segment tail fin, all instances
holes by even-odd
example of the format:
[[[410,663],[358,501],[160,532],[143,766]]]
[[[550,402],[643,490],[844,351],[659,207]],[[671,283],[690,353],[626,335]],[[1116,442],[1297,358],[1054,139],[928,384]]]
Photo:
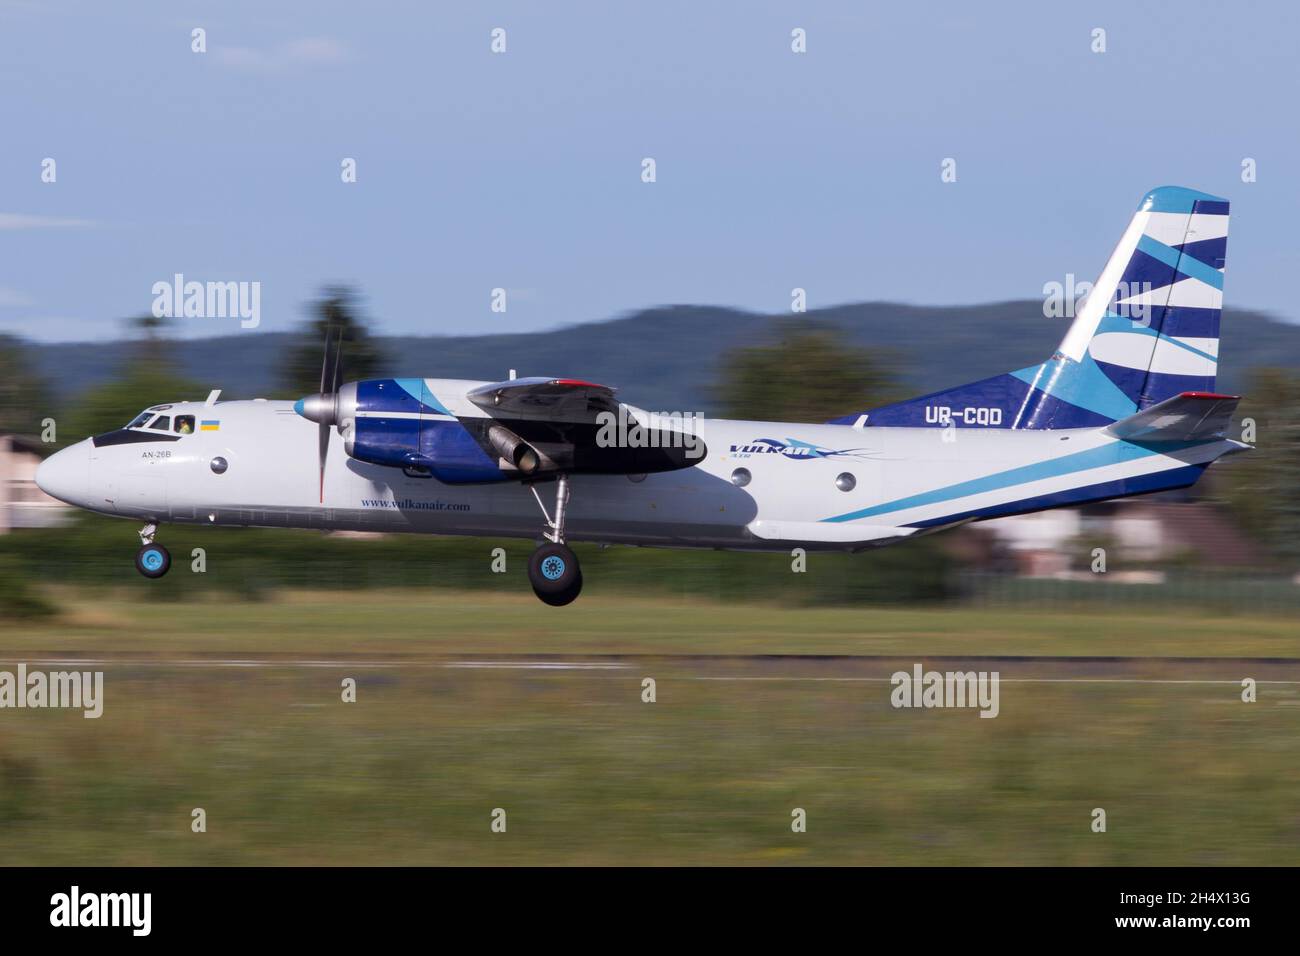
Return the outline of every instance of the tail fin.
[[[1043,364],[869,411],[867,426],[940,427],[944,426],[1042,429],[1104,426],[1184,392],[1213,392],[1215,387],[1229,208],[1227,200],[1182,187],[1166,186],[1148,192],[1055,354]],[[847,416],[834,422],[852,424],[862,416]]]

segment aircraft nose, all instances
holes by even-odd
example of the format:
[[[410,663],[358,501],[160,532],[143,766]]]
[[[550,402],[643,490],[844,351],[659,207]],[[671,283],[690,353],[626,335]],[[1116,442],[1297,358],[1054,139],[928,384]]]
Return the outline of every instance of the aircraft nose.
[[[87,499],[89,488],[90,451],[91,441],[85,440],[55,453],[43,461],[38,467],[35,477],[37,486],[48,495],[73,505],[81,505]]]

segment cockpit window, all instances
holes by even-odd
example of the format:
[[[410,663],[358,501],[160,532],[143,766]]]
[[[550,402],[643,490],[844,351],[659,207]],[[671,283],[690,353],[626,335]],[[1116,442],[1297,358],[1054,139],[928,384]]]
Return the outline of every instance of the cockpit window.
[[[150,430],[170,431],[171,426],[171,416],[160,415],[154,419],[149,426]]]
[[[174,429],[178,434],[187,435],[193,433],[195,426],[195,417],[192,415],[178,415],[175,419],[175,424]]]
[[[143,427],[153,416],[153,412],[142,412],[125,427],[128,428],[134,428]]]

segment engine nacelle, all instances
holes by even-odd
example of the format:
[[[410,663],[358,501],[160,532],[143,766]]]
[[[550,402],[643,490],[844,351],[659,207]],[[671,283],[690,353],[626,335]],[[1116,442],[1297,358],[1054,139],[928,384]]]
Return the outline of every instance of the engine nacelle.
[[[478,483],[507,480],[518,476],[502,469],[498,460],[489,455],[455,417],[429,392],[422,379],[380,379],[349,383],[340,388],[334,403],[333,420],[343,438],[346,453],[357,460],[388,467],[425,470],[441,481],[449,484]]]

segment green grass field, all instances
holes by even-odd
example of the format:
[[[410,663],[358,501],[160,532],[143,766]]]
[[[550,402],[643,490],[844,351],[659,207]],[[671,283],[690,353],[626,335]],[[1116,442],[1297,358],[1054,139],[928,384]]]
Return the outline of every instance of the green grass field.
[[[140,662],[106,666],[104,717],[90,721],[73,711],[0,710],[0,861],[35,864],[570,864],[1300,864],[1300,699],[1294,686],[1265,685],[1257,704],[1242,704],[1233,684],[1003,683],[1000,717],[989,721],[968,710],[895,711],[884,682],[707,678],[712,671],[687,659],[639,659],[618,670],[551,671],[434,666],[421,659],[508,655],[888,654],[921,661],[928,655],[1295,656],[1296,628],[1286,619],[950,610],[786,609],[686,601],[586,596],[570,609],[546,609],[529,596],[399,590],[284,593],[254,603],[212,598],[152,603],[118,592],[60,600],[66,612],[55,622],[4,626],[0,670],[50,654],[190,660],[260,654],[313,659],[356,657],[356,666],[197,667]],[[357,678],[357,703],[341,702],[340,681]],[[1106,834],[1089,830],[1095,806],[1109,814]],[[194,807],[207,811],[207,833],[190,832]],[[657,702],[641,702],[641,680],[657,680]],[[807,833],[791,832],[791,810],[807,811]],[[506,810],[507,832],[491,833],[491,812]],[[366,664],[388,654],[410,659],[401,667]]]
[[[63,615],[52,623],[8,625],[0,642],[0,650],[14,652],[73,650],[171,654],[177,650],[221,654],[259,651],[290,654],[401,653],[865,654],[1076,655],[1248,657],[1300,655],[1300,627],[1291,616],[1214,615],[1200,610],[1088,613],[1076,610],[1053,612],[942,606],[935,608],[839,607],[821,608],[736,604],[658,594],[642,598],[591,593],[564,609],[546,608],[522,587],[513,592],[420,590],[280,591],[250,602],[222,594],[196,593],[152,603],[138,587],[78,598],[71,589],[55,593]]]

